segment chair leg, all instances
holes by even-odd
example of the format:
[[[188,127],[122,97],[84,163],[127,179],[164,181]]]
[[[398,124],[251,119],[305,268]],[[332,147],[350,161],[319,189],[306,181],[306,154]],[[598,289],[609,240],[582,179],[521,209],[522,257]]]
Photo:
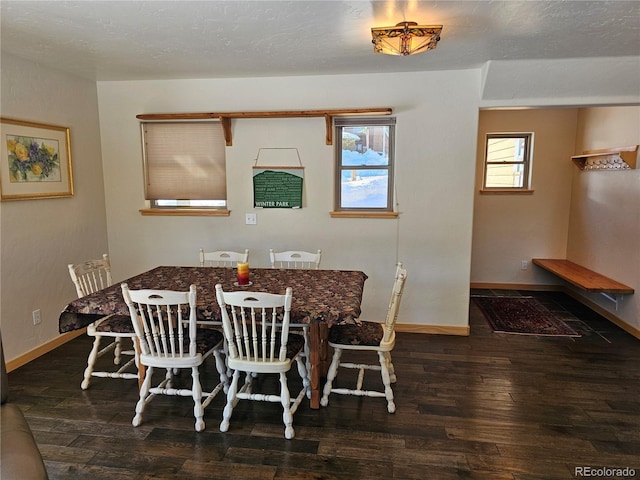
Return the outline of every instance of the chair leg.
[[[295,432],[293,426],[293,416],[290,409],[291,403],[287,382],[286,372],[281,372],[279,373],[281,388],[280,399],[283,409],[283,422],[285,426],[285,438],[289,439],[293,439],[295,436]]]
[[[324,388],[322,397],[319,403],[323,406],[328,406],[329,396],[331,392],[332,386],[333,381],[336,377],[340,362],[342,351],[343,350],[339,348],[335,348],[334,353],[331,364],[327,373],[327,377]]]
[[[142,417],[147,401],[149,395],[153,371],[153,367],[147,367],[145,376],[144,381],[140,389],[139,399],[136,405],[135,411],[136,413],[132,422],[132,425],[135,427],[139,426],[142,422]]]
[[[214,356],[217,370],[219,375],[220,381],[223,387],[223,390],[225,394],[228,392],[229,386],[229,379],[227,373],[227,367],[225,361],[222,356],[219,350],[214,350]]]
[[[382,380],[384,384],[385,390],[385,396],[387,400],[387,408],[389,413],[394,413],[396,408],[395,406],[393,393],[388,366],[388,359],[384,352],[378,352],[380,367],[381,365],[381,370]]]
[[[202,390],[200,381],[199,376],[199,367],[192,367],[192,395],[194,402],[195,429],[198,433],[205,429],[205,423],[203,419],[204,413],[204,409],[202,405]]]
[[[310,348],[309,344],[310,340],[309,335],[309,328],[306,324],[302,330],[304,341],[304,345],[303,349],[305,361],[306,363],[307,369],[309,372],[311,368],[310,361]]]
[[[140,355],[139,344],[137,343],[137,339],[133,338],[132,341],[133,343],[134,361],[138,377],[139,388],[141,387],[142,379],[144,375],[144,366],[141,365],[140,360]],[[142,366],[142,371],[140,370]]]
[[[304,358],[297,357],[296,360],[298,371],[303,383],[303,388],[306,389],[306,394],[308,398],[310,395],[310,381],[309,370],[306,362]]]
[[[121,338],[119,337],[115,337],[113,342],[115,346],[114,349],[114,364],[116,365],[120,365],[121,361],[121,351],[122,353]]]
[[[301,330],[302,336],[304,340],[303,349],[298,358],[303,359],[308,373],[308,377],[310,380],[311,364],[310,341],[309,331],[309,327],[308,323],[303,325],[296,325],[295,331],[298,332],[298,328],[302,329]],[[306,394],[309,399],[311,398],[311,388],[308,388]]]
[[[81,384],[81,388],[84,390],[88,389],[94,368],[95,362],[98,356],[102,337],[99,335],[95,335],[92,349],[88,357],[87,362],[87,366],[84,372],[84,378]]]
[[[233,374],[232,381],[227,393],[227,401],[223,411],[223,419],[220,425],[220,432],[227,432],[229,428],[230,420],[236,400],[236,395],[237,391],[240,372],[239,370],[235,370]]]
[[[229,356],[228,347],[228,345],[226,339],[225,340],[223,344],[223,350],[224,360],[225,364],[226,376],[228,379],[232,377],[233,373],[233,371],[227,366]],[[225,390],[226,394],[227,390]]]
[[[166,371],[165,376],[165,380],[164,385],[168,388],[172,388],[173,386],[173,378],[176,373],[177,375],[177,369],[167,368]]]
[[[395,383],[397,380],[395,373],[394,365],[393,365],[391,357],[391,352],[385,352],[385,356],[386,356],[389,373],[391,383]]]

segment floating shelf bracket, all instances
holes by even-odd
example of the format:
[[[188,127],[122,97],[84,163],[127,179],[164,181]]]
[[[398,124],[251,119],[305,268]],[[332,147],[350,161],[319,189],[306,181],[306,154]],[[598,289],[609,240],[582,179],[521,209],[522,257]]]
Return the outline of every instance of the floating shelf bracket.
[[[325,139],[326,145],[333,145],[333,117],[338,116],[365,116],[388,115],[392,114],[392,109],[387,107],[379,108],[340,109],[326,110],[275,111],[253,112],[234,112],[212,113],[164,113],[142,114],[137,115],[136,118],[149,121],[177,121],[200,120],[209,120],[218,119],[222,124],[226,146],[232,146],[232,140],[231,119],[246,118],[282,118],[305,117],[325,117],[325,122],[326,134]]]
[[[622,303],[623,299],[623,295],[618,293],[613,296],[605,292],[600,292],[601,295],[610,301],[614,303],[615,307],[615,310],[618,311],[618,307],[620,303]]]

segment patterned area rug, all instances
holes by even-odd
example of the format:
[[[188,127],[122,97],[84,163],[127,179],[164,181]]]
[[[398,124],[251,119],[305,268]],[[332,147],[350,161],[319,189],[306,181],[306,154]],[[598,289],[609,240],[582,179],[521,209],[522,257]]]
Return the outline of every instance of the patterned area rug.
[[[559,336],[580,337],[581,335],[574,330],[536,299],[532,297],[508,297],[486,296],[475,296],[471,298],[482,311],[494,332],[528,335]]]

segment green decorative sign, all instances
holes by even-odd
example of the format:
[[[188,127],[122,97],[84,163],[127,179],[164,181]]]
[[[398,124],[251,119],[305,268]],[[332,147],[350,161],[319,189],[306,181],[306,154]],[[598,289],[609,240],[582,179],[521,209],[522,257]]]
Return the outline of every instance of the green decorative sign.
[[[304,171],[303,167],[254,167],[253,174],[254,202],[254,207],[265,208],[302,208],[302,196]]]

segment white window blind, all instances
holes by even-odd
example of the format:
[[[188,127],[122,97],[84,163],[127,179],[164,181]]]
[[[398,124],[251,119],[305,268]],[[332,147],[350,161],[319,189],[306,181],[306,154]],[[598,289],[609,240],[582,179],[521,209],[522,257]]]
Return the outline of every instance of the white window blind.
[[[142,122],[144,153],[145,179],[145,199],[150,200],[170,199],[205,200],[226,200],[226,174],[225,143],[222,125],[218,122],[170,122],[164,123]]]

